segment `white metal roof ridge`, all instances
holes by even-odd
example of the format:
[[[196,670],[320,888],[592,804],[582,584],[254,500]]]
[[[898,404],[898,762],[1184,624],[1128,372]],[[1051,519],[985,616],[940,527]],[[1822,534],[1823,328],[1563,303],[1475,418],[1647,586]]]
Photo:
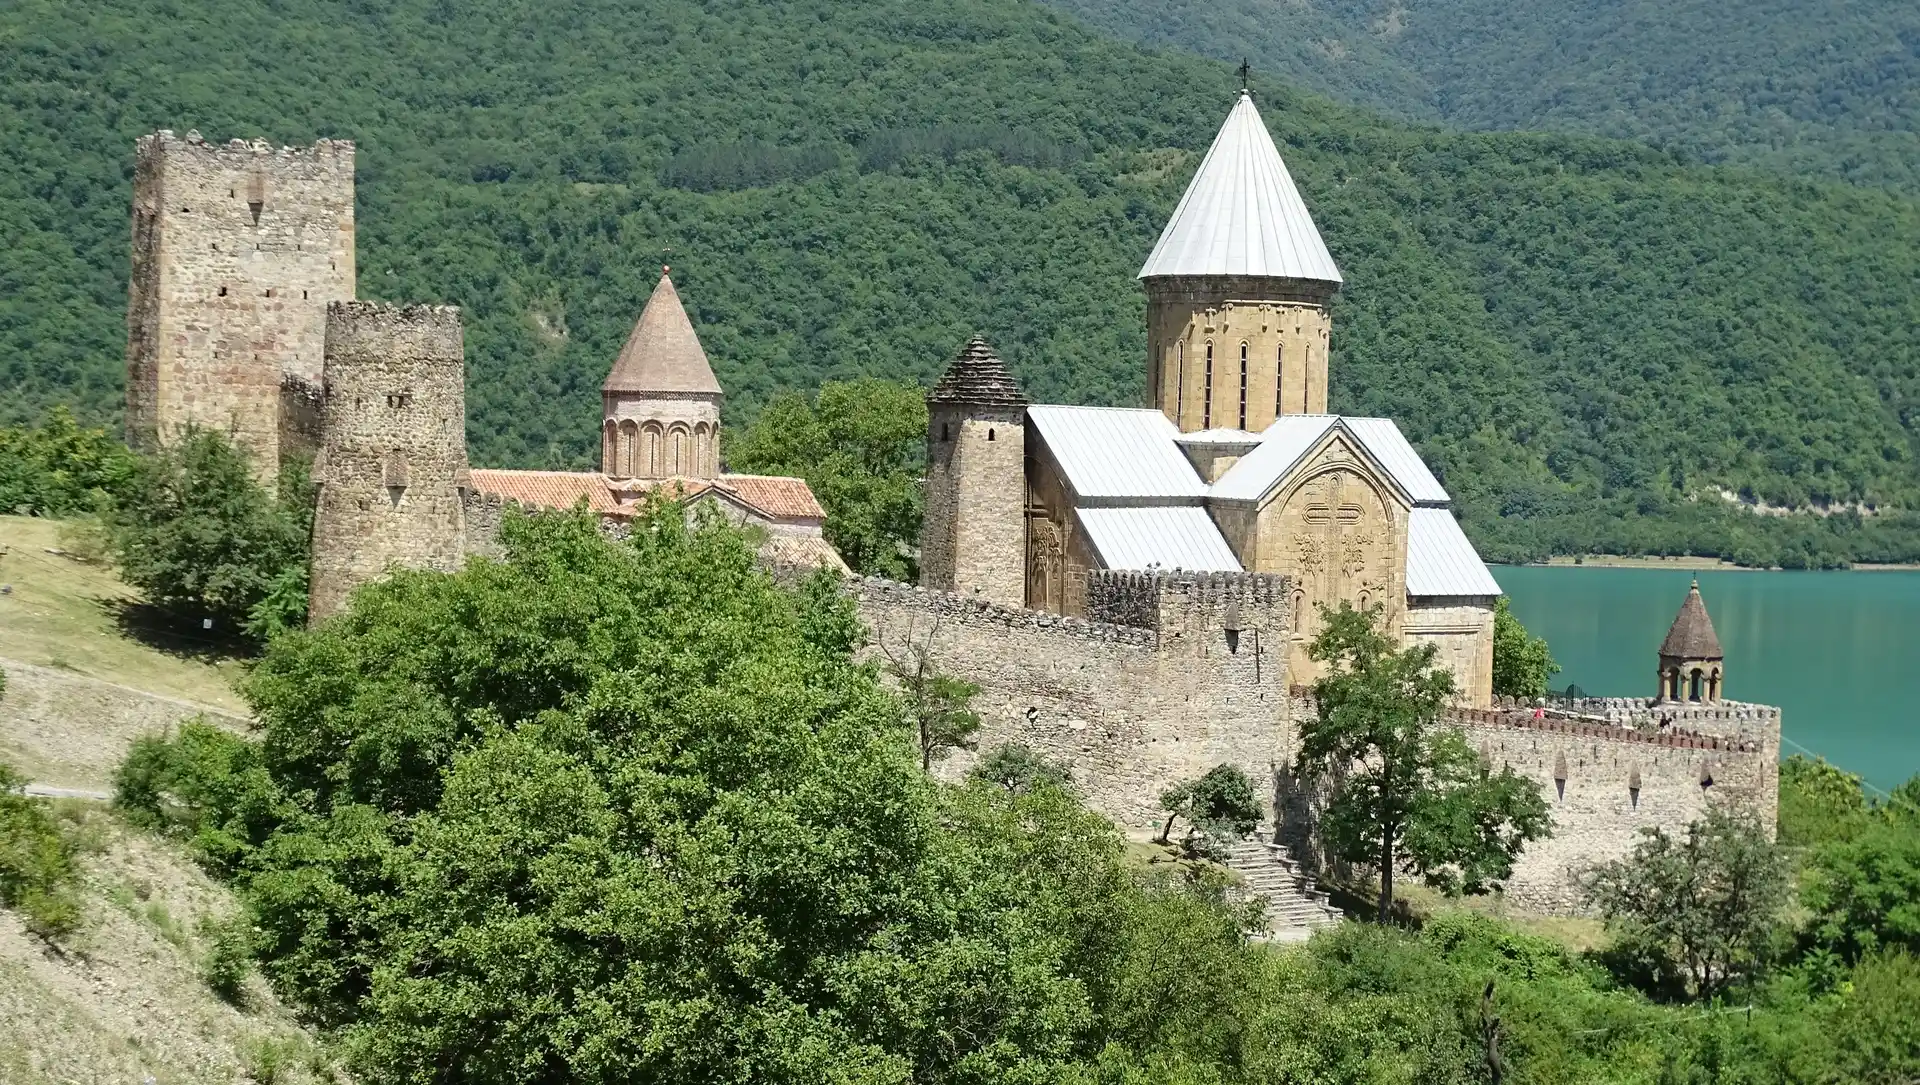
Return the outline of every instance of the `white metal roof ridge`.
[[[1248,92],[1242,91],[1137,277],[1221,275],[1268,276],[1341,283],[1343,279]]]
[[[1138,508],[1076,508],[1075,513],[1105,568],[1122,570],[1175,569],[1199,572],[1240,572],[1243,567],[1205,509],[1195,506],[1162,506]]]
[[[1449,509],[1417,506],[1410,515],[1406,572],[1406,593],[1412,597],[1489,597],[1504,594]]]
[[[1261,434],[1261,445],[1243,457],[1209,488],[1209,498],[1232,501],[1257,501],[1264,497],[1335,424],[1343,426],[1367,456],[1371,456],[1416,506],[1446,506],[1451,498],[1392,419],[1307,414],[1282,416]]]
[[[1027,420],[1053,458],[1077,498],[1096,503],[1117,499],[1197,504],[1207,495],[1207,485],[1177,446],[1178,428],[1158,410],[1037,405],[1028,408]]]

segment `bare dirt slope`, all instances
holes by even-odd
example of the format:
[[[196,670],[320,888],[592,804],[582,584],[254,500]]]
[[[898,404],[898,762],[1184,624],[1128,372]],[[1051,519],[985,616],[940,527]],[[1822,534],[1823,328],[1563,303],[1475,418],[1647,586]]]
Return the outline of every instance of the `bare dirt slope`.
[[[14,913],[0,909],[0,1081],[12,1085],[193,1085],[252,1081],[272,1085],[334,1080],[336,1074],[322,1049],[292,1021],[257,974],[247,974],[238,1006],[217,998],[203,977],[218,925],[230,921],[237,910],[229,893],[199,870],[177,847],[125,827],[103,810],[70,804],[64,812],[84,842],[84,923],[55,947],[28,933]]]

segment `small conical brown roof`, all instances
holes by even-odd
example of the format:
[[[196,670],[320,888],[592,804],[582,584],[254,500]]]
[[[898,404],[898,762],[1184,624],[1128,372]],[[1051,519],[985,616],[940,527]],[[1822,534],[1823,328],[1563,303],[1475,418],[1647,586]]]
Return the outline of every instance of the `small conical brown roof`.
[[[950,403],[997,406],[1025,406],[1030,402],[1005,364],[982,336],[974,335],[949,365],[928,396],[928,401]]]
[[[1660,656],[1684,659],[1717,660],[1724,656],[1695,579],[1659,651]]]
[[[664,271],[602,387],[604,392],[643,394],[657,392],[723,394],[702,346],[668,275]]]

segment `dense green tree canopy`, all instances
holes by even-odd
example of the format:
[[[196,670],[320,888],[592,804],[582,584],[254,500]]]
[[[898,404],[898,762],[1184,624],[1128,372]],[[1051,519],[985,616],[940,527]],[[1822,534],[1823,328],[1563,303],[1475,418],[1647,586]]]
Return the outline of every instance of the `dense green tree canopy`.
[[[864,375],[925,382],[971,331],[989,333],[1038,400],[1126,405],[1143,395],[1143,302],[1132,278],[1237,86],[1226,65],[1135,50],[1017,0],[970,0],[933,9],[899,0],[719,5],[568,0],[550,4],[237,0],[214,9],[194,0],[162,16],[128,0],[76,6],[33,0],[0,11],[0,109],[15,150],[0,163],[0,413],[18,419],[70,400],[84,421],[109,420],[120,401],[132,139],[158,126],[303,143],[324,135],[358,140],[360,295],[461,303],[468,317],[470,438],[476,464],[587,466],[597,441],[598,384],[665,260],[671,263],[729,397],[729,423],[739,426],[781,392]],[[1728,508],[1720,491],[1786,504],[1828,499],[1920,506],[1914,447],[1920,397],[1920,210],[1898,196],[1691,166],[1640,146],[1572,137],[1457,135],[1386,122],[1262,79],[1259,101],[1348,281],[1335,316],[1333,399],[1337,410],[1396,416],[1460,500],[1468,532],[1496,559],[1588,550],[1722,553],[1758,563],[1811,564],[1920,555],[1920,530],[1908,518],[1756,519]]]
[[[1254,64],[1341,100],[1468,128],[1571,130],[1676,145],[1704,158],[1920,190],[1920,11],[1897,0],[1761,0],[1740,4],[1692,0],[1346,0],[1284,5],[1239,0],[1045,0],[1127,39],[1182,47],[1225,59],[1252,56]]]

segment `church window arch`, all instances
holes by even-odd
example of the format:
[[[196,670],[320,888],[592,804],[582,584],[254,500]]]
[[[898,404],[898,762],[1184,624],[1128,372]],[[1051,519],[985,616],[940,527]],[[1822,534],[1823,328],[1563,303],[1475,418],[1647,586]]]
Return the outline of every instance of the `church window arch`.
[[[667,466],[669,475],[676,477],[689,475],[691,464],[690,450],[691,432],[684,423],[676,423],[668,432],[669,452]]]
[[[1211,417],[1214,388],[1214,347],[1212,341],[1208,340],[1205,345],[1205,367],[1203,392],[1202,429],[1211,429]]]
[[[611,475],[618,475],[620,468],[617,460],[618,440],[618,425],[613,419],[606,419],[603,426],[603,441],[600,461],[602,472]]]
[[[1238,420],[1238,428],[1245,430],[1248,424],[1248,378],[1249,344],[1243,340],[1240,345],[1239,403]]]
[[[636,472],[635,458],[638,441],[638,425],[630,419],[619,424],[619,446],[615,459],[616,467],[614,473],[623,477],[633,477]]]
[[[1185,371],[1184,348],[1184,340],[1176,343],[1176,367],[1177,371],[1176,386],[1176,406],[1175,415],[1176,419],[1183,415],[1184,409]]]
[[[662,476],[664,432],[660,424],[656,422],[650,422],[642,430],[642,446],[636,453],[635,474],[642,474],[646,477],[657,478]]]
[[[709,455],[711,439],[710,427],[702,421],[694,426],[692,445],[692,469],[688,473],[703,476],[708,473],[707,466]]]
[[[993,442],[996,440],[996,432],[995,428],[990,427],[987,434],[987,442]]]
[[[1703,699],[1704,685],[1704,672],[1697,668],[1691,671],[1689,680],[1688,699],[1697,703]]]
[[[1276,347],[1276,362],[1274,412],[1276,419],[1284,414],[1284,405],[1283,401],[1284,391],[1285,356],[1284,344]]]

